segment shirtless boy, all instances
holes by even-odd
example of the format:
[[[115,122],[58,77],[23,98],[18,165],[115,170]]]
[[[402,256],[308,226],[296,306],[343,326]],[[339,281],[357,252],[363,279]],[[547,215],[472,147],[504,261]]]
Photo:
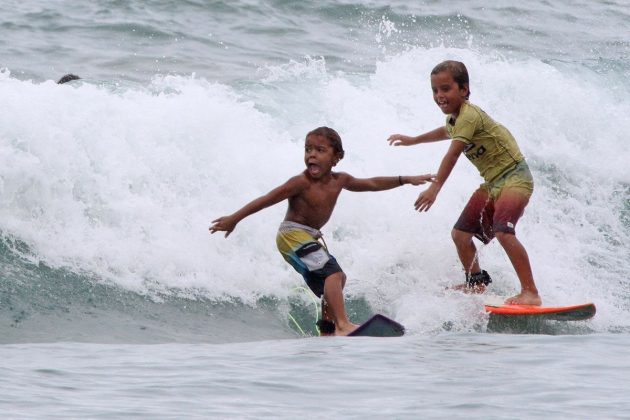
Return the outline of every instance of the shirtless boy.
[[[320,230],[329,220],[342,189],[358,192],[387,190],[407,184],[418,185],[433,181],[433,175],[376,177],[370,178],[356,178],[344,172],[332,172],[333,168],[344,156],[341,138],[335,130],[327,127],[319,127],[306,135],[304,159],[307,169],[266,194],[252,201],[231,215],[221,217],[213,221],[209,229],[211,233],[225,231],[225,238],[233,231],[238,222],[250,215],[284,200],[288,200],[288,209],[284,219],[279,228],[276,240],[278,249],[286,261],[303,276],[308,286],[318,297],[322,298],[322,312],[323,320],[320,324],[320,328],[324,334],[347,335],[356,329],[357,325],[349,322],[344,303],[343,290],[346,280],[346,276],[336,260],[319,240],[322,236]]]

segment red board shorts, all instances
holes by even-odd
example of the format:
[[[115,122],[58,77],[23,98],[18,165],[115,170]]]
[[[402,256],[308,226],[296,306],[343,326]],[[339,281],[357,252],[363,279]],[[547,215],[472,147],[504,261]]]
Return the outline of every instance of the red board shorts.
[[[515,234],[515,226],[522,215],[534,188],[533,179],[527,163],[523,160],[516,165],[499,176],[491,182],[482,184],[472,195],[453,228],[462,231],[471,233],[486,245],[495,237],[496,232]],[[509,189],[512,197],[516,194],[522,196],[515,199],[505,196],[500,200],[502,192]]]

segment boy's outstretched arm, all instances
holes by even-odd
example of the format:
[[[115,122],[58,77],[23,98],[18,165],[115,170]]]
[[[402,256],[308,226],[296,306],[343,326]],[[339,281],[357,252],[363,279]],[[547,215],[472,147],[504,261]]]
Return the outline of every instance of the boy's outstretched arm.
[[[436,180],[424,191],[420,195],[414,204],[416,211],[428,211],[436,199],[439,192],[449,176],[466,145],[463,141],[453,140],[447,152],[443,158],[437,173]]]
[[[266,194],[252,201],[231,215],[223,216],[213,220],[209,230],[212,234],[218,231],[225,231],[225,237],[227,238],[241,220],[250,215],[280,202],[298,193],[302,187],[301,177],[297,176],[290,179],[285,183]]]
[[[407,184],[418,185],[436,181],[435,180],[435,175],[431,174],[412,176],[394,176],[384,177],[362,178],[356,178],[348,174],[344,174],[347,178],[344,187],[347,190],[356,192],[371,191],[382,191],[398,187]]]
[[[434,142],[448,139],[449,137],[448,133],[445,127],[441,125],[441,127],[414,137],[400,134],[392,134],[387,140],[390,145],[397,146],[408,146],[423,143]]]

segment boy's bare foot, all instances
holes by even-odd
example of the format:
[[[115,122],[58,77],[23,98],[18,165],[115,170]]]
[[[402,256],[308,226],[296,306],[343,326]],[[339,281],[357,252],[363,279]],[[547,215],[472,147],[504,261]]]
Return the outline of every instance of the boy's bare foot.
[[[347,324],[341,325],[336,325],[334,335],[339,336],[347,336],[359,327],[359,325],[348,322]]]
[[[524,291],[519,294],[512,297],[506,299],[505,303],[511,305],[529,305],[538,306],[542,305],[542,301],[539,295],[535,293],[528,291]]]
[[[455,290],[460,291],[467,294],[481,294],[485,292],[486,288],[486,286],[482,284],[478,284],[473,286],[469,286],[468,284],[464,283],[465,284],[461,284],[451,287],[451,289]]]

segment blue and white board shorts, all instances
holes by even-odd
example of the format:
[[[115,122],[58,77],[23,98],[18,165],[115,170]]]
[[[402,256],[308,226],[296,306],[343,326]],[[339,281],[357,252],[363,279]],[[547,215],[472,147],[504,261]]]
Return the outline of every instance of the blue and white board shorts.
[[[296,271],[302,275],[308,286],[318,297],[323,296],[325,280],[329,276],[342,270],[336,260],[318,240],[322,235],[320,231],[311,227],[294,222],[288,221],[283,221],[280,225],[276,239],[276,243],[279,250],[283,257]]]

